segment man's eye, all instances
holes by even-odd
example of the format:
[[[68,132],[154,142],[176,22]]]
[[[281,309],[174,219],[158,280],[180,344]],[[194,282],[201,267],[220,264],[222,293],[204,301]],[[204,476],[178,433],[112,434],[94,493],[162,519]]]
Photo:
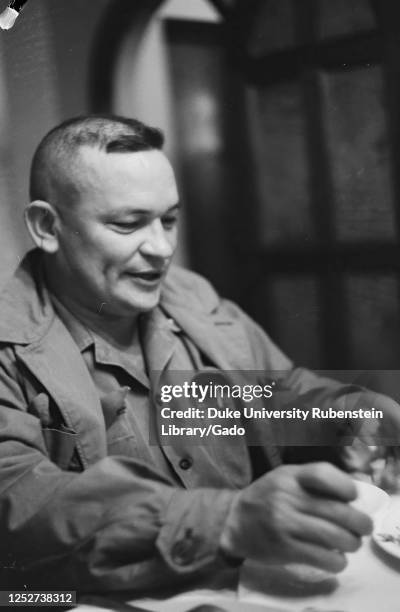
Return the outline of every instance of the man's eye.
[[[162,220],[162,224],[165,229],[169,229],[173,228],[176,223],[177,223],[178,219],[176,216],[169,216],[167,217],[163,217]]]
[[[129,233],[134,231],[140,227],[140,222],[136,221],[128,222],[117,222],[115,221],[111,223],[110,224],[111,227],[118,232],[123,233]]]

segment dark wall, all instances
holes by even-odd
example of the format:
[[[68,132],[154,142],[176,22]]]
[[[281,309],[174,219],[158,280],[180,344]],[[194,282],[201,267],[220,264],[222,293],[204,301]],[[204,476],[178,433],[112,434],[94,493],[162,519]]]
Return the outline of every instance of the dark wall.
[[[29,244],[21,219],[23,208],[27,200],[28,172],[33,150],[44,133],[58,122],[73,115],[89,111],[88,81],[92,48],[95,34],[104,11],[111,0],[96,0],[90,3],[83,0],[34,0],[27,5],[12,29],[6,32],[0,31],[0,206],[0,242],[1,246],[0,271],[0,284],[4,281],[16,266],[20,257]],[[7,5],[3,0],[1,10]]]

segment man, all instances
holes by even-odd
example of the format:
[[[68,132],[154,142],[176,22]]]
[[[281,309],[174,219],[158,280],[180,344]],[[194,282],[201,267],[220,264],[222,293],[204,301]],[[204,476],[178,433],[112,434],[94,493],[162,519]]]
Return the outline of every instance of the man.
[[[168,445],[148,444],[152,416],[160,410],[152,395],[164,372],[187,371],[196,376],[204,370],[282,371],[281,383],[293,397],[301,396],[311,405],[316,401],[340,402],[348,392],[359,401],[362,394],[294,367],[261,329],[233,304],[221,300],[205,280],[190,272],[169,267],[176,246],[179,200],[173,171],[162,150],[162,133],[133,120],[114,117],[82,117],[67,122],[51,131],[38,146],[31,168],[31,202],[26,210],[26,223],[37,248],[29,254],[1,296],[0,348],[0,499],[2,568],[8,568],[2,587],[14,580],[28,588],[53,588],[86,590],[150,590],[250,559],[267,563],[304,562],[337,573],[346,565],[346,554],[359,548],[362,536],[371,532],[371,519],[350,505],[357,493],[351,477],[330,463],[283,465],[265,427],[254,425],[260,439],[256,451],[243,440],[191,445],[182,440]],[[373,404],[377,407],[391,401],[376,395]]]

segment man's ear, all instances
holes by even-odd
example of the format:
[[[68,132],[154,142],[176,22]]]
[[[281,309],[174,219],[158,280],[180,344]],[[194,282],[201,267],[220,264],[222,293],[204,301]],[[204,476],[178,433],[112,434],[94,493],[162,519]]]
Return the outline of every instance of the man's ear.
[[[24,215],[26,226],[35,244],[45,252],[51,254],[55,253],[58,249],[59,245],[57,228],[59,219],[58,214],[54,207],[46,201],[39,200],[35,200],[26,207]]]

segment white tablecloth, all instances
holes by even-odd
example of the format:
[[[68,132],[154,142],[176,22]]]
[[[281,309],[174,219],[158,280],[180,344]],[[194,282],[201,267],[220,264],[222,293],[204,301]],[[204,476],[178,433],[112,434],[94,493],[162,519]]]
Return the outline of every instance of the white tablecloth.
[[[258,568],[244,567],[239,588],[239,599],[256,603],[273,604],[280,605],[283,609],[295,612],[301,612],[308,607],[315,607],[322,611],[365,612],[400,612],[400,560],[381,551],[371,538],[366,538],[360,550],[348,556],[349,563],[346,569],[336,577],[336,584],[332,584],[331,592],[308,595],[306,590],[301,595],[301,589],[289,584],[285,586],[274,573],[266,568]],[[398,513],[400,526],[400,495],[392,499],[392,510]],[[308,591],[318,590],[318,585],[310,585]],[[296,592],[292,596],[288,595],[289,591]],[[281,590],[281,594],[275,594]]]
[[[256,566],[248,564],[243,567],[237,590],[222,590],[198,589],[163,600],[148,599],[130,602],[146,609],[162,612],[183,612],[202,603],[213,603],[220,606],[228,612],[304,612],[315,609],[319,612],[400,612],[400,560],[388,555],[379,549],[371,538],[365,538],[363,545],[359,551],[348,556],[349,564],[344,571],[327,582],[310,584],[306,587],[298,581],[293,581],[291,574],[276,568]],[[400,495],[392,499],[394,511],[399,513],[400,526]],[[96,608],[87,606],[79,606],[79,612],[94,612]]]

